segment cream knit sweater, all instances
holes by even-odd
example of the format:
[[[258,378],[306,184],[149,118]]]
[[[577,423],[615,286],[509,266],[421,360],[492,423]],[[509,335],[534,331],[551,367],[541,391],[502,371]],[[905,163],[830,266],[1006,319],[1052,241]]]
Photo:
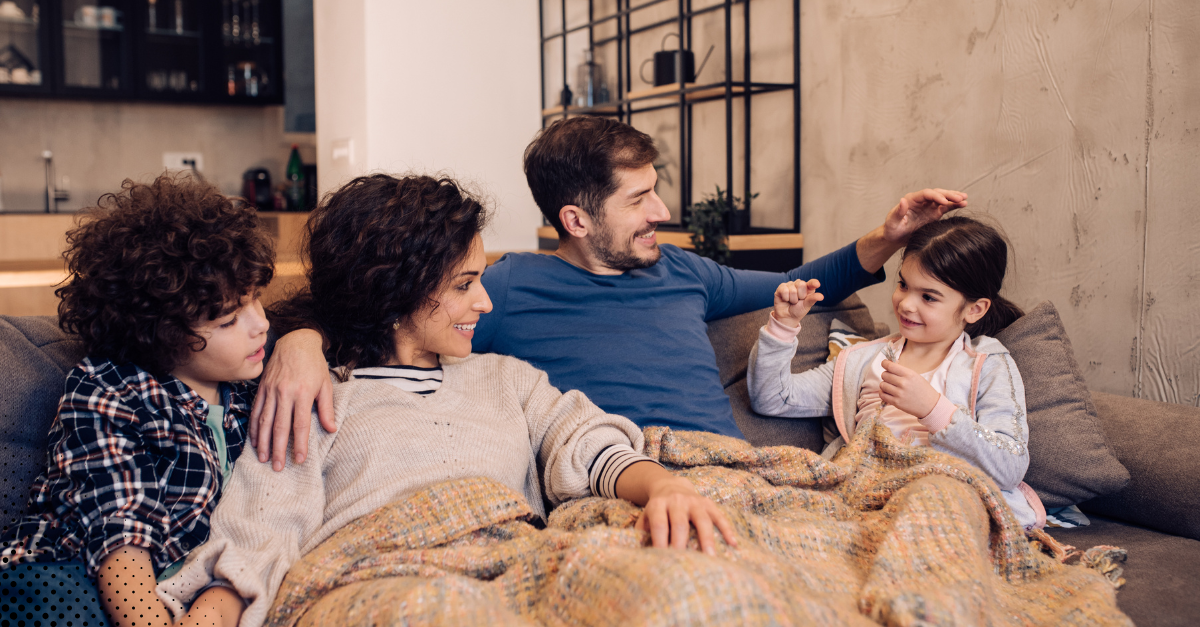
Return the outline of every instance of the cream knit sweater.
[[[247,446],[212,518],[210,540],[192,553],[179,573],[158,585],[157,593],[179,619],[198,592],[215,580],[225,580],[248,604],[239,626],[261,626],[289,567],[347,523],[425,487],[448,480],[476,476],[490,477],[525,495],[532,509],[544,517],[543,494],[553,504],[590,494],[589,465],[609,445],[624,444],[640,452],[644,445],[640,429],[623,417],[606,414],[577,390],[562,394],[550,384],[545,373],[518,359],[492,354],[472,355],[464,359],[442,358],[445,379],[437,392],[423,396],[401,390],[383,381],[355,380],[334,384],[334,410],[339,429],[333,434],[324,431],[313,414],[306,462],[294,465],[290,448],[285,469],[278,473],[256,459],[256,452]]]

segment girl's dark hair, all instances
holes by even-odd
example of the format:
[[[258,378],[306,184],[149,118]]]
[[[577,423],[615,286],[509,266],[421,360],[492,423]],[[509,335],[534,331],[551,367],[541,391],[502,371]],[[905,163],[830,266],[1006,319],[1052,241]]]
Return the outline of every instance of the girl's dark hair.
[[[210,184],[184,176],[161,175],[148,185],[125,180],[119,193],[104,194],[67,235],[66,258],[69,280],[54,293],[61,299],[58,308],[60,328],[81,338],[88,356],[122,363],[131,362],[158,377],[169,373],[206,343],[192,328],[196,323],[215,319],[236,310],[242,298],[269,285],[274,273],[274,247],[269,235],[261,228],[255,211],[238,200],[226,197]]]
[[[301,245],[307,262],[308,287],[291,298],[271,306],[272,322],[283,333],[315,324],[329,342],[325,357],[333,365],[350,369],[379,366],[395,356],[394,323],[406,324],[425,304],[437,305],[434,299],[453,270],[467,258],[473,241],[486,224],[487,214],[480,201],[462,189],[453,179],[414,175],[398,178],[381,173],[357,178],[325,197],[309,218]]]
[[[983,298],[991,299],[991,306],[981,319],[966,326],[965,331],[971,336],[994,335],[1025,314],[1018,306],[999,295],[1007,267],[1008,245],[1004,237],[994,228],[967,217],[953,216],[923,226],[912,234],[902,256],[901,262],[911,257],[915,258],[925,272],[963,295],[968,303]]]

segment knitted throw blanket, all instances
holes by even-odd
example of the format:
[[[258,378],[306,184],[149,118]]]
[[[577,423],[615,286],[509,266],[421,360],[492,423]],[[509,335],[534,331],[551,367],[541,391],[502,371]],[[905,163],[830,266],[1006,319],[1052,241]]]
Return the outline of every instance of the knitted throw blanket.
[[[268,619],[270,625],[693,625],[1132,625],[1116,606],[1114,586],[1094,569],[1058,563],[1031,545],[992,480],[970,464],[929,448],[902,446],[884,426],[869,423],[832,463],[795,447],[752,448],[747,442],[713,434],[646,428],[647,451],[723,507],[737,531],[740,547],[732,550],[718,538],[718,555],[646,548],[647,536],[632,528],[641,510],[622,500],[583,498],[557,508],[544,531],[529,524],[530,509],[518,494],[488,479],[468,479],[439,484],[351,523],[302,559],[287,574]]]

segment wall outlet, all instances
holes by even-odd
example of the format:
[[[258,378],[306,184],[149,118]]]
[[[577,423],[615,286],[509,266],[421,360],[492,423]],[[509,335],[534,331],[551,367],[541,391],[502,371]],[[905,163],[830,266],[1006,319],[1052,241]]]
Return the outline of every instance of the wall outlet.
[[[196,171],[204,172],[203,154],[198,152],[164,152],[162,158],[164,168],[173,171],[181,170],[190,171],[194,168]]]

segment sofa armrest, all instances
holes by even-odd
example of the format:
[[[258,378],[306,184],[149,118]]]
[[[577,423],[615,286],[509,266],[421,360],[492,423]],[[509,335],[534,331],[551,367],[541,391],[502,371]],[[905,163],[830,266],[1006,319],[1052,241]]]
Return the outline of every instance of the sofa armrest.
[[[1081,509],[1168,533],[1200,540],[1200,408],[1132,398],[1092,391],[1092,396],[1106,440],[1116,456],[1129,471],[1131,480],[1125,488],[1115,493],[1095,498],[1079,505]]]

